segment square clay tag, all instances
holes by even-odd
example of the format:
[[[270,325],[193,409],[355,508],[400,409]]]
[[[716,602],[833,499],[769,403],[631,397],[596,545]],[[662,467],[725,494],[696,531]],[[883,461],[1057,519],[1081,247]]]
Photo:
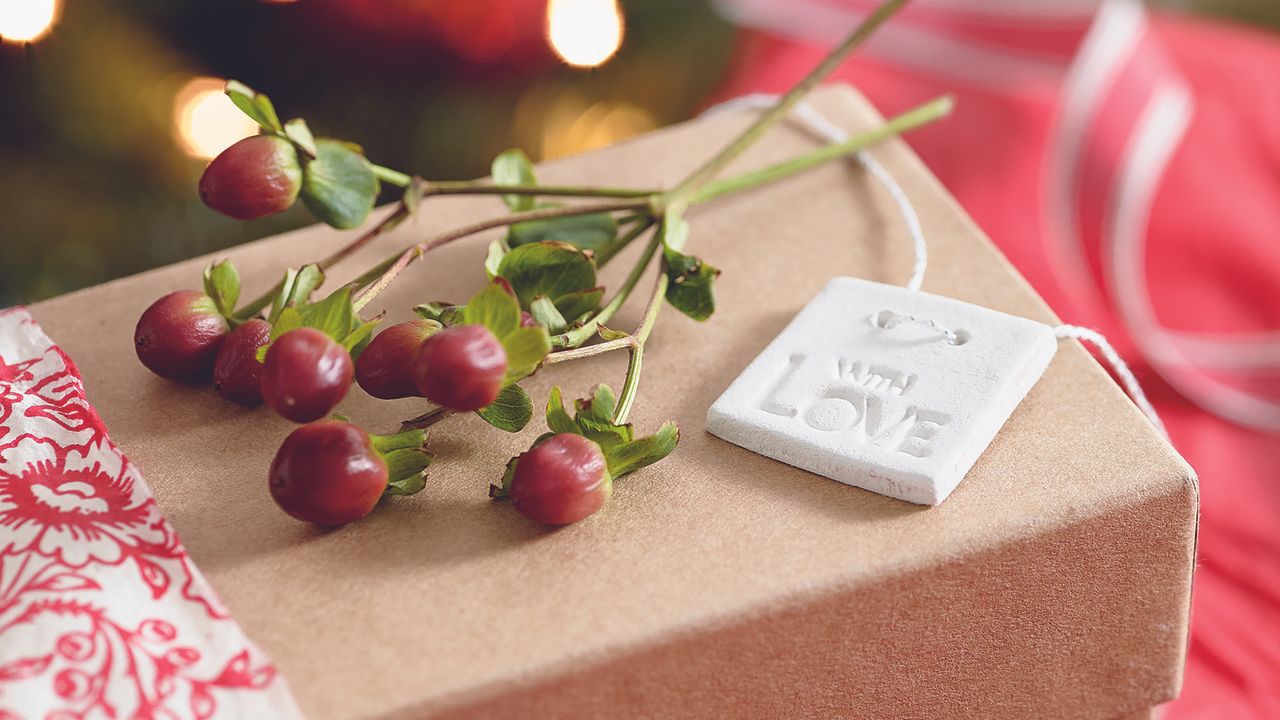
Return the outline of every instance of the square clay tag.
[[[707,430],[749,450],[842,482],[914,503],[936,505],[951,493],[1046,368],[1057,348],[1053,330],[1048,325],[944,297],[859,279],[834,278],[731,385],[707,412]]]

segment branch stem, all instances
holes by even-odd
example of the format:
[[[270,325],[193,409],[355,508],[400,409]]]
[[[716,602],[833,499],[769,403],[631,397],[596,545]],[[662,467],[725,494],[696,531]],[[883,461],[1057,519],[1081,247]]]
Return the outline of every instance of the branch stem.
[[[407,207],[401,202],[394,211],[376,225],[350,242],[316,263],[321,270],[327,270],[377,238],[402,223],[410,214]],[[283,286],[283,279],[235,313],[235,318],[248,319],[270,305]]]
[[[601,187],[545,185],[502,185],[473,181],[428,181],[423,197],[442,195],[524,195],[610,198],[644,198],[659,194],[661,190],[647,189],[632,189]]]
[[[374,176],[383,182],[400,187],[408,187],[412,181],[411,176],[393,169],[370,163]]]
[[[600,213],[640,209],[648,206],[648,200],[627,200],[610,203],[599,203],[566,207],[544,208],[510,214],[463,226],[408,247],[392,256],[365,274],[362,279],[376,270],[383,270],[354,301],[354,307],[358,312],[383,290],[409,265],[428,251],[457,240],[488,230],[522,222]]]
[[[665,294],[669,281],[667,274],[660,272],[657,278],[641,323],[631,335],[635,342],[632,348],[623,387],[618,399],[617,409],[613,420],[614,424],[624,424],[635,401],[638,392],[643,360],[644,346],[656,322],[657,317],[664,303]]]
[[[619,349],[634,348],[638,342],[633,336],[628,335],[624,337],[593,345],[554,352],[547,355],[543,364],[547,365],[600,355]]]
[[[857,134],[840,143],[833,143],[768,167],[712,182],[704,186],[690,198],[690,204],[698,204],[719,197],[786,178],[837,158],[857,152],[881,141],[935,121],[948,115],[954,107],[954,98],[949,95],[944,95],[894,117],[874,129]]]
[[[893,15],[904,6],[907,0],[887,0],[868,15],[861,24],[774,105],[763,113],[736,138],[664,196],[667,204],[680,208],[703,185],[712,179],[780,120],[814,87],[829,75]]]
[[[491,194],[623,198],[637,198],[660,194],[661,190],[599,187],[548,185],[504,185],[483,181],[427,181],[422,196],[423,198],[439,195],[487,195]],[[412,176],[387,167],[371,164],[375,177],[384,182],[399,187],[408,187],[413,181]]]

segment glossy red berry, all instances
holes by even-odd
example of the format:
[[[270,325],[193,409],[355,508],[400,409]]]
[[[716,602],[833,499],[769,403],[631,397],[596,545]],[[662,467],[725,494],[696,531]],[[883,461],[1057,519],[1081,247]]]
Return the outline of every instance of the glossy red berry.
[[[507,357],[501,342],[484,325],[458,325],[435,334],[424,343],[414,360],[412,369],[413,379],[420,393],[432,402],[455,411],[473,411],[487,406],[499,395],[507,367]]]
[[[440,330],[440,324],[431,321],[420,319],[390,326],[376,335],[360,354],[355,363],[355,377],[358,384],[371,396],[382,399],[394,399],[421,395],[411,373],[414,358],[426,340]]]
[[[305,327],[288,331],[275,340],[266,354],[260,378],[260,386],[265,403],[280,415],[295,422],[304,423],[320,419],[327,415],[344,397],[351,383],[353,372],[352,362],[347,351],[330,337],[317,329]]]
[[[600,509],[610,496],[612,484],[603,452],[597,444],[582,436],[570,433],[561,433],[548,438],[519,456],[509,491],[514,507],[526,517],[548,525],[566,525],[585,518]]]
[[[251,220],[285,210],[297,200],[302,183],[303,173],[295,147],[286,139],[277,136],[257,135],[240,140],[222,152],[209,164],[199,182],[199,193],[203,202],[213,210],[240,220]]]
[[[243,323],[229,334],[219,350],[213,370],[214,389],[223,398],[247,406],[258,406],[264,401],[260,387],[260,377],[263,364],[257,358],[257,351],[268,342],[271,325],[263,319],[254,318]]]
[[[300,520],[326,526],[345,524],[362,518],[373,509],[387,486],[388,466],[373,448],[369,434],[360,427],[346,422],[329,420],[317,422],[297,428],[284,440],[269,469],[269,489],[274,500],[286,513]]]
[[[218,312],[212,299],[202,292],[191,290],[172,292],[153,303],[141,316],[135,330],[134,340],[136,355],[146,367],[159,376],[175,380],[195,380],[208,375],[215,361],[219,348],[227,336],[229,329],[227,322]]]

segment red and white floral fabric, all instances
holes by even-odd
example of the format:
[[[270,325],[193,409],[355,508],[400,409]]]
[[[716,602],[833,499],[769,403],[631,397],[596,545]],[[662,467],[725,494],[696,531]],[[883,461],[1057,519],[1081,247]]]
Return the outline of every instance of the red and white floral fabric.
[[[244,635],[191,561],[137,470],[107,436],[104,426],[87,399],[77,368],[22,308],[0,312],[0,720],[118,718],[300,718],[288,688],[271,663]]]

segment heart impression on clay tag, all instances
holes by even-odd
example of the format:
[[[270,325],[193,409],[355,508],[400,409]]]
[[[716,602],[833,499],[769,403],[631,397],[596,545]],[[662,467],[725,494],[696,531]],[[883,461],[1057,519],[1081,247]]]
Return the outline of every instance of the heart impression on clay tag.
[[[800,312],[709,409],[706,426],[711,433],[749,450],[842,482],[913,503],[937,505],[953,491],[1051,361],[1057,345],[1051,326],[948,298],[899,287],[851,278],[835,278]]]

